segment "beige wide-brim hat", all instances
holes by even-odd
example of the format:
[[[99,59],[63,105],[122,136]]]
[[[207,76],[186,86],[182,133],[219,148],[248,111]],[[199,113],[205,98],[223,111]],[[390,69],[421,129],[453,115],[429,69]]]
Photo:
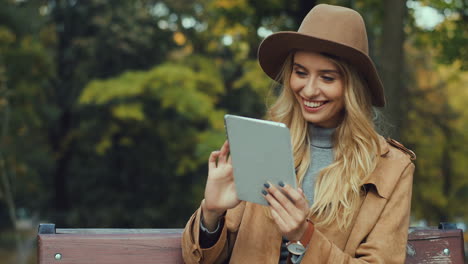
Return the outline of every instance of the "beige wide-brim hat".
[[[316,6],[307,14],[297,32],[293,31],[285,31],[274,33],[263,40],[258,49],[258,56],[260,65],[266,74],[275,81],[286,58],[292,50],[299,50],[310,51],[329,54],[340,58],[346,61],[356,68],[366,79],[372,100],[373,106],[383,107],[385,103],[384,89],[375,66],[369,55],[368,48],[368,41],[364,21],[359,13],[351,9],[344,7],[322,4]]]

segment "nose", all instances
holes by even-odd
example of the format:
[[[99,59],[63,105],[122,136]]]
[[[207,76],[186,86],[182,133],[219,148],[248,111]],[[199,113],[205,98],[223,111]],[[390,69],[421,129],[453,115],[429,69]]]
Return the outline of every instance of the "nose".
[[[313,98],[319,95],[320,93],[320,89],[319,84],[316,80],[316,78],[309,78],[303,89],[303,96],[307,97],[308,98]]]

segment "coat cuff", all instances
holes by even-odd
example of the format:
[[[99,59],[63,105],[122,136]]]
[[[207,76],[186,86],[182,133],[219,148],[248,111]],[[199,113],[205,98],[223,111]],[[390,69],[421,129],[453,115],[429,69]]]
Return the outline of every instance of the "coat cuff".
[[[208,248],[201,248],[200,243],[200,233],[201,211],[201,206],[192,216],[187,225],[185,231],[190,234],[190,246],[191,250],[190,250],[189,254],[191,254],[190,259],[194,259],[198,263],[204,262],[205,263],[213,263],[219,256],[222,252],[226,246],[227,234],[227,229],[225,223],[222,227],[220,236],[216,243],[212,246]]]

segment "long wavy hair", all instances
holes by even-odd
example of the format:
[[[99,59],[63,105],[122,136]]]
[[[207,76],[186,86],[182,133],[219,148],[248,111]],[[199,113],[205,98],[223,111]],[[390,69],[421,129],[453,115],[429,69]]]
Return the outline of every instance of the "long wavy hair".
[[[375,168],[380,156],[379,136],[374,127],[372,119],[373,114],[372,109],[371,98],[364,80],[354,67],[338,58],[322,54],[330,60],[338,69],[343,78],[344,90],[344,108],[342,120],[336,129],[332,137],[334,156],[334,161],[328,166],[322,169],[317,176],[314,195],[314,202],[311,206],[310,213],[316,216],[316,225],[327,226],[335,222],[341,230],[347,228],[351,225],[355,213],[360,206],[362,191],[362,186]],[[291,88],[289,82],[292,72],[294,51],[287,58],[277,79],[282,85],[280,92],[274,103],[268,108],[267,117],[271,120],[284,123],[290,128],[297,181],[300,186],[308,168],[314,159],[311,155],[307,121],[303,118],[301,106],[297,101]]]

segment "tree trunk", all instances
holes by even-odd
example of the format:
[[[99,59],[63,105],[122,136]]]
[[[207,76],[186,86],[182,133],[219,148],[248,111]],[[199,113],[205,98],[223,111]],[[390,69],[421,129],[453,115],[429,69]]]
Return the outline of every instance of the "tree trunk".
[[[404,73],[404,56],[403,52],[404,34],[404,21],[407,13],[406,0],[384,0],[384,6],[383,33],[380,51],[381,57],[380,73],[385,88],[385,92],[387,103],[384,109],[384,113],[390,123],[390,136],[399,139],[401,135],[400,130],[404,121],[406,104],[407,92],[403,79]]]
[[[1,177],[0,186],[0,201],[4,199],[8,209],[8,214],[13,228],[16,229],[16,208],[14,198],[13,191],[10,184],[10,179],[7,166],[7,159],[8,153],[4,153],[6,144],[3,144],[7,141],[10,121],[10,106],[8,103],[8,89],[6,80],[5,69],[3,62],[3,59],[0,55],[0,90],[5,98],[6,104],[3,111],[0,116],[3,118],[0,124],[0,179]]]
[[[453,111],[450,106],[447,100],[444,104],[443,112],[448,114],[449,116],[440,118],[438,122],[445,139],[441,160],[441,174],[443,181],[442,188],[442,192],[445,198],[450,201],[452,191],[453,179],[454,173],[452,165],[452,154],[454,150],[453,146],[455,146],[457,141],[452,128],[449,124],[450,119],[450,115]],[[445,207],[444,210],[444,214],[440,215],[439,222],[448,222],[452,216],[450,215],[452,211]]]
[[[74,140],[71,135],[74,123],[79,122],[73,111],[73,107],[75,102],[76,97],[75,93],[77,84],[75,74],[77,62],[73,58],[72,42],[76,33],[76,28],[72,26],[73,20],[71,7],[68,1],[55,1],[55,6],[52,17],[57,29],[57,36],[58,42],[56,58],[57,72],[54,82],[54,96],[51,101],[59,109],[60,113],[59,118],[52,120],[49,130],[49,140],[55,156],[55,167],[53,172],[54,194],[54,220],[57,225],[66,226],[65,216],[70,207],[68,193],[68,176],[70,163],[74,152],[73,148],[74,144]]]

